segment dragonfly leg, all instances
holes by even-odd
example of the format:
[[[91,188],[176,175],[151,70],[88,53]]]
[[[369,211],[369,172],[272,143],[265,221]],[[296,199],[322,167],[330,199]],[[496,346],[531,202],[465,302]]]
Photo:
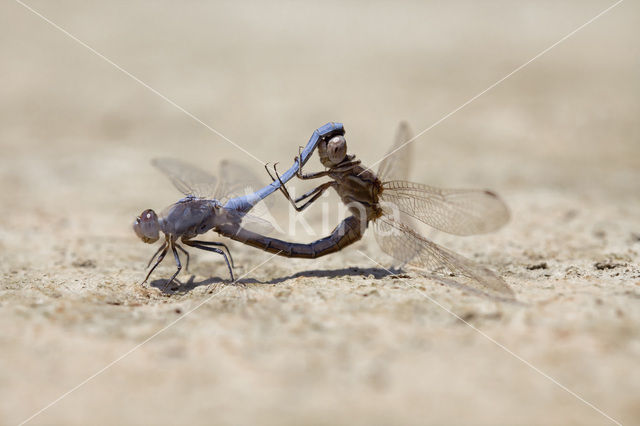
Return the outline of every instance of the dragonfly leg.
[[[227,246],[223,243],[197,240],[187,240],[190,242],[195,243],[200,245],[211,246],[215,246],[222,247],[225,249],[229,259],[232,267],[235,268],[235,265],[230,251]]]
[[[273,176],[268,167],[271,164],[269,163],[265,163],[264,166],[265,169],[268,174],[273,182],[275,182],[276,178]]]
[[[329,170],[322,171],[305,174],[302,170],[302,164],[300,163],[300,159],[302,155],[302,151],[303,147],[299,146],[299,156],[295,157],[294,161],[298,162],[299,166],[298,171],[297,169],[296,175],[298,178],[303,180],[312,179],[323,177],[329,175],[331,171]]]
[[[277,172],[276,166],[277,164],[276,162],[274,165],[274,170],[276,174],[277,178],[275,178],[269,170],[267,166],[268,165],[265,165],[265,169],[269,175],[271,179],[275,182],[277,179],[279,183],[280,184],[279,189],[283,194],[287,200],[291,203],[293,207],[297,210],[297,206],[296,206],[295,202],[290,195],[284,183],[281,179]]]
[[[169,247],[168,243],[164,242],[166,243],[162,246],[162,251],[153,267],[150,269],[144,280],[142,284],[146,283],[150,275],[163,260],[167,252]]]
[[[228,258],[224,251],[218,248],[199,244],[195,241],[184,241],[184,244],[196,248],[203,250],[208,251],[214,252],[222,255],[224,258],[228,267],[232,281],[235,281],[232,268]]]
[[[305,209],[315,201],[323,194],[325,190],[336,185],[336,181],[329,181],[319,186],[297,198],[295,201],[296,203],[302,201],[307,198],[311,197],[306,203],[299,207],[296,206],[296,210],[299,212]]]
[[[166,247],[167,243],[166,240],[158,249],[150,259],[145,269],[148,269],[151,264],[158,254]]]
[[[185,271],[187,271],[188,273],[190,260],[190,255],[184,248],[177,244],[174,246],[179,249],[179,250],[183,252],[186,258]]]
[[[306,174],[303,174],[299,169],[296,175],[299,179],[303,180],[307,180],[314,179],[327,176],[333,171],[331,170],[327,170],[318,172],[314,172]]]
[[[177,265],[177,269],[176,271],[167,283],[165,284],[164,289],[167,289],[171,284],[179,273],[181,271],[182,267],[178,253],[176,249],[177,245],[173,242],[171,242],[170,245],[172,251]]]
[[[277,162],[274,166],[274,171],[280,184],[280,188],[286,197],[290,202],[296,211],[301,212],[302,211],[320,197],[325,190],[332,186],[336,185],[336,181],[330,181],[323,184],[304,194],[300,197],[295,200],[291,197],[284,183],[281,179],[277,171]],[[297,206],[297,203],[309,197],[313,197],[303,205],[301,207]]]

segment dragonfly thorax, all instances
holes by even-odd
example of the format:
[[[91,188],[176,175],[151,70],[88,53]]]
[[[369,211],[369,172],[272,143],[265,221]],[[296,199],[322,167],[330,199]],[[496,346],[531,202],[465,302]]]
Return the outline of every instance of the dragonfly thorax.
[[[163,211],[159,220],[160,228],[166,235],[170,235],[176,238],[181,237],[192,238],[196,235],[207,232],[215,226],[217,213],[221,208],[220,204],[217,200],[192,197],[187,197],[172,205]]]

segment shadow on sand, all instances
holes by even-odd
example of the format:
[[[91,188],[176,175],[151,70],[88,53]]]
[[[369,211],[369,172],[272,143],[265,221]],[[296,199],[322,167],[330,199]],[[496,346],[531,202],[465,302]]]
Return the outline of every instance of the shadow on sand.
[[[228,280],[217,277],[210,278],[200,281],[195,282],[195,275],[191,275],[187,282],[182,282],[176,279],[170,288],[166,288],[166,280],[158,279],[151,282],[150,286],[158,289],[167,295],[178,293],[187,293],[200,286],[207,286],[219,284],[238,285],[256,284],[263,285],[273,285],[301,277],[326,278],[333,278],[353,276],[354,277],[366,277],[373,276],[374,279],[381,279],[387,277],[401,276],[406,277],[403,270],[392,268],[388,270],[381,268],[369,268],[349,267],[340,269],[328,270],[308,270],[302,271],[283,277],[279,277],[266,281],[262,281],[251,278],[242,278],[232,283]]]
[[[245,286],[250,284],[259,285],[276,285],[291,279],[295,279],[300,277],[319,278],[358,277],[371,277],[377,280],[388,277],[401,279],[412,278],[404,270],[396,268],[385,269],[381,268],[369,268],[350,267],[332,270],[306,270],[282,277],[278,277],[267,281],[262,281],[251,278],[243,278],[233,282],[217,277],[210,278],[196,282],[193,274],[184,284],[176,279],[171,288],[166,288],[166,280],[156,280],[149,284],[160,290],[166,296],[177,294],[186,294],[199,286],[211,286],[217,288],[223,285]],[[464,284],[453,279],[432,274],[418,274],[418,276],[464,292],[473,294],[477,296],[503,302],[524,306],[527,304],[519,301],[515,297],[489,293]],[[431,298],[420,289],[415,288],[429,299]],[[211,288],[208,293],[213,293],[215,288]],[[407,283],[408,288],[416,286]]]

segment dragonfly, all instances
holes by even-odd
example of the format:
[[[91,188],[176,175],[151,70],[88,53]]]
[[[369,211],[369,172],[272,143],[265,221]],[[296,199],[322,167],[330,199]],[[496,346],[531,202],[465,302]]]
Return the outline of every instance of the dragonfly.
[[[148,263],[147,268],[153,263],[144,280],[143,285],[171,249],[178,269],[164,286],[168,287],[182,270],[182,263],[178,251],[183,252],[188,266],[189,254],[181,245],[216,253],[222,255],[228,268],[231,280],[235,281],[233,273],[233,260],[227,246],[223,243],[194,239],[199,235],[204,234],[211,230],[233,239],[248,239],[246,224],[265,222],[248,214],[256,205],[278,189],[280,185],[295,176],[299,167],[306,163],[321,140],[343,132],[342,123],[328,123],[314,131],[305,148],[292,167],[285,172],[280,182],[274,182],[256,191],[239,196],[239,191],[245,188],[247,182],[254,181],[252,172],[246,168],[237,164],[222,161],[219,170],[219,178],[180,160],[165,158],[152,160],[152,164],[169,177],[174,186],[186,196],[157,214],[153,209],[146,209],[134,220],[133,227],[134,232],[143,242],[151,244],[161,240],[161,244]],[[261,239],[269,239],[260,234],[254,234]]]
[[[489,269],[429,240],[416,229],[416,220],[445,233],[462,236],[486,233],[496,231],[508,222],[510,214],[506,205],[498,195],[492,191],[479,189],[444,189],[407,181],[412,156],[410,146],[405,144],[413,138],[408,124],[402,122],[397,131],[394,143],[376,173],[366,167],[352,154],[347,154],[347,146],[344,129],[336,134],[323,137],[317,145],[320,161],[327,170],[305,174],[300,166],[295,173],[302,181],[327,177],[331,179],[296,199],[292,198],[274,164],[275,179],[265,166],[273,181],[279,183],[279,189],[298,212],[308,207],[330,188],[335,190],[351,214],[340,223],[328,237],[306,244],[286,244],[279,246],[273,244],[265,249],[279,248],[286,256],[299,257],[317,257],[338,251],[360,240],[371,222],[379,248],[402,264],[425,269],[437,274],[460,277],[473,288],[484,293],[512,298],[513,292],[503,279]],[[296,161],[305,159],[300,151]]]

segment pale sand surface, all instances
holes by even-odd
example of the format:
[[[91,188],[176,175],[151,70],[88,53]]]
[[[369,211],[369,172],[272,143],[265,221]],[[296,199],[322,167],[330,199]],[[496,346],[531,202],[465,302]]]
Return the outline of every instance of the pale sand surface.
[[[500,233],[463,239],[438,235],[436,240],[500,273],[514,290],[521,304],[495,302],[407,271],[408,278],[393,277],[357,251],[390,265],[371,236],[341,253],[313,261],[278,258],[235,243],[231,245],[243,286],[226,286],[227,270],[218,255],[195,253],[181,290],[168,296],[156,288],[174,271],[169,259],[143,288],[144,264],[155,249],[137,240],[129,225],[144,208],[162,209],[180,196],[148,162],[153,156],[175,156],[213,171],[222,157],[244,162],[262,175],[260,164],[20,6],[8,0],[0,6],[0,144],[0,259],[0,424],[13,424],[24,420],[167,325],[167,329],[32,420],[32,424],[253,424],[445,424],[606,424],[611,421],[490,341],[487,335],[621,423],[640,423],[640,44],[640,7],[628,0],[415,141],[412,180],[451,187],[489,187],[502,194],[512,210],[512,221]],[[262,4],[149,2],[29,2],[32,6],[261,159],[287,165],[315,128],[331,120],[345,122],[351,151],[369,165],[385,153],[402,118],[421,131],[607,7],[612,1],[409,3]],[[320,230],[320,206],[304,214]],[[487,336],[464,324],[433,301],[463,318]],[[276,194],[276,201],[286,222],[286,202]],[[315,236],[298,233],[294,239],[308,242]],[[298,193],[310,185],[293,182]],[[321,168],[314,158],[308,170]]]

